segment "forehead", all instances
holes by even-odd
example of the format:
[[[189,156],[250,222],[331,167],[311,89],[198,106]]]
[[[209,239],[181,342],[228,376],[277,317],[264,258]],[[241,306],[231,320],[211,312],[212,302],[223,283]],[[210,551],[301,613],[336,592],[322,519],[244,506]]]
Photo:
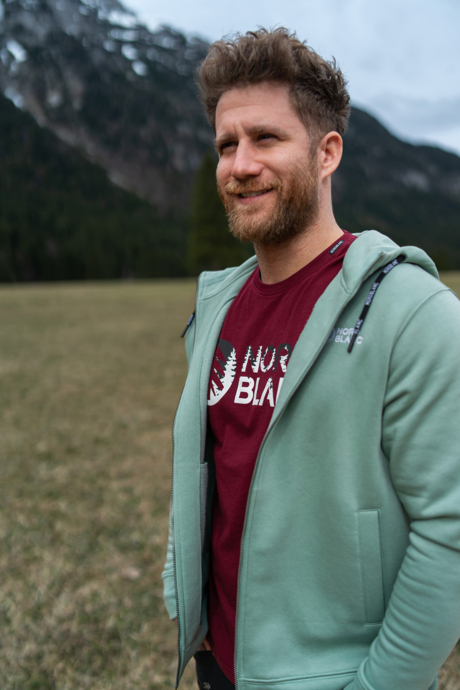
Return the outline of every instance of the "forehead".
[[[288,85],[269,82],[242,87],[237,87],[223,93],[217,105],[216,112],[216,130],[217,136],[224,129],[240,126],[253,126],[259,123],[278,125],[291,128],[300,128],[304,127],[292,103]]]

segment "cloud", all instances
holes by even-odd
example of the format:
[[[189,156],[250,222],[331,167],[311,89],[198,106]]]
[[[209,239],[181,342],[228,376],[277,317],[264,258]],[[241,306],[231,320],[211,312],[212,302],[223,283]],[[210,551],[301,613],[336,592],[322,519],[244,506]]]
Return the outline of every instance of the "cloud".
[[[234,0],[231,4],[205,0],[195,3],[185,0],[128,0],[128,5],[139,13],[142,19],[152,27],[161,22],[212,41],[232,31],[244,32],[260,25],[267,26],[282,25],[297,32],[300,37],[326,58],[335,56],[349,80],[349,88],[353,99],[401,132],[412,132],[419,138],[456,127],[455,110],[460,98],[460,42],[457,35],[460,22],[460,2],[456,0],[324,0],[286,0],[282,3],[277,0]]]
[[[394,94],[384,94],[370,101],[365,105],[387,121],[404,130],[411,131],[413,136],[422,136],[449,130],[460,126],[460,95],[450,98],[433,101],[421,98],[407,98]]]

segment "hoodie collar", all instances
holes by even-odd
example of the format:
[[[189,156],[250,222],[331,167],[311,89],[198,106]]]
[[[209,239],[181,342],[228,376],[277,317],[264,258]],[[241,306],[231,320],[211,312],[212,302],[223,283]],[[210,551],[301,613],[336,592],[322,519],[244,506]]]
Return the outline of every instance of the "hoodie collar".
[[[361,233],[354,233],[358,240],[352,243],[345,256],[341,273],[341,282],[344,290],[348,293],[354,293],[359,285],[366,280],[372,273],[386,265],[401,254],[405,254],[407,262],[417,265],[438,279],[438,273],[434,263],[422,249],[411,246],[401,247],[384,235],[375,230],[368,230]],[[211,299],[223,291],[226,299],[235,298],[244,283],[257,266],[257,258],[253,256],[237,268],[221,272],[205,272],[200,277],[198,300]]]

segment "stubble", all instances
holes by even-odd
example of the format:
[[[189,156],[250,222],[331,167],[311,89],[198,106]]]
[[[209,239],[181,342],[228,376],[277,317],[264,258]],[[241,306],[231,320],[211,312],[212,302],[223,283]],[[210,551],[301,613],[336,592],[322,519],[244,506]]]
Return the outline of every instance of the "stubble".
[[[223,191],[218,185],[219,194],[226,209],[231,233],[239,240],[266,246],[280,244],[295,237],[308,229],[316,220],[319,209],[319,195],[316,159],[294,166],[289,177],[283,184],[278,178],[269,179],[262,184],[253,180],[228,182]],[[273,188],[277,196],[274,210],[268,219],[264,213],[260,218],[257,213],[265,200],[246,206],[238,202],[237,195]]]

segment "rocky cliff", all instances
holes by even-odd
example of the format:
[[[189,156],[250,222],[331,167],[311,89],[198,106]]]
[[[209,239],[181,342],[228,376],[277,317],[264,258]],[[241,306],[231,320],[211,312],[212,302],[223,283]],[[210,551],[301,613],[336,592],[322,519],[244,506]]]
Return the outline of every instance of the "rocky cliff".
[[[60,138],[85,152],[89,159],[101,165],[112,180],[162,208],[174,205],[187,206],[191,175],[211,140],[211,133],[197,99],[193,76],[197,66],[207,52],[207,45],[197,38],[189,37],[166,27],[152,33],[115,0],[13,0],[4,4],[0,1],[0,88],[17,106],[30,112],[40,125],[48,127]]]
[[[167,27],[150,30],[116,0],[0,0],[0,89],[18,108],[30,113],[43,130],[48,130],[91,162],[105,170],[110,180],[149,202],[180,238],[185,231],[193,176],[204,153],[212,143],[213,136],[197,97],[193,74],[209,48],[205,42]],[[367,113],[354,108],[346,137],[343,161],[333,180],[335,209],[340,224],[352,231],[373,227],[387,233],[399,242],[417,244],[428,250],[442,268],[460,268],[460,157],[433,147],[411,145],[396,138]]]

